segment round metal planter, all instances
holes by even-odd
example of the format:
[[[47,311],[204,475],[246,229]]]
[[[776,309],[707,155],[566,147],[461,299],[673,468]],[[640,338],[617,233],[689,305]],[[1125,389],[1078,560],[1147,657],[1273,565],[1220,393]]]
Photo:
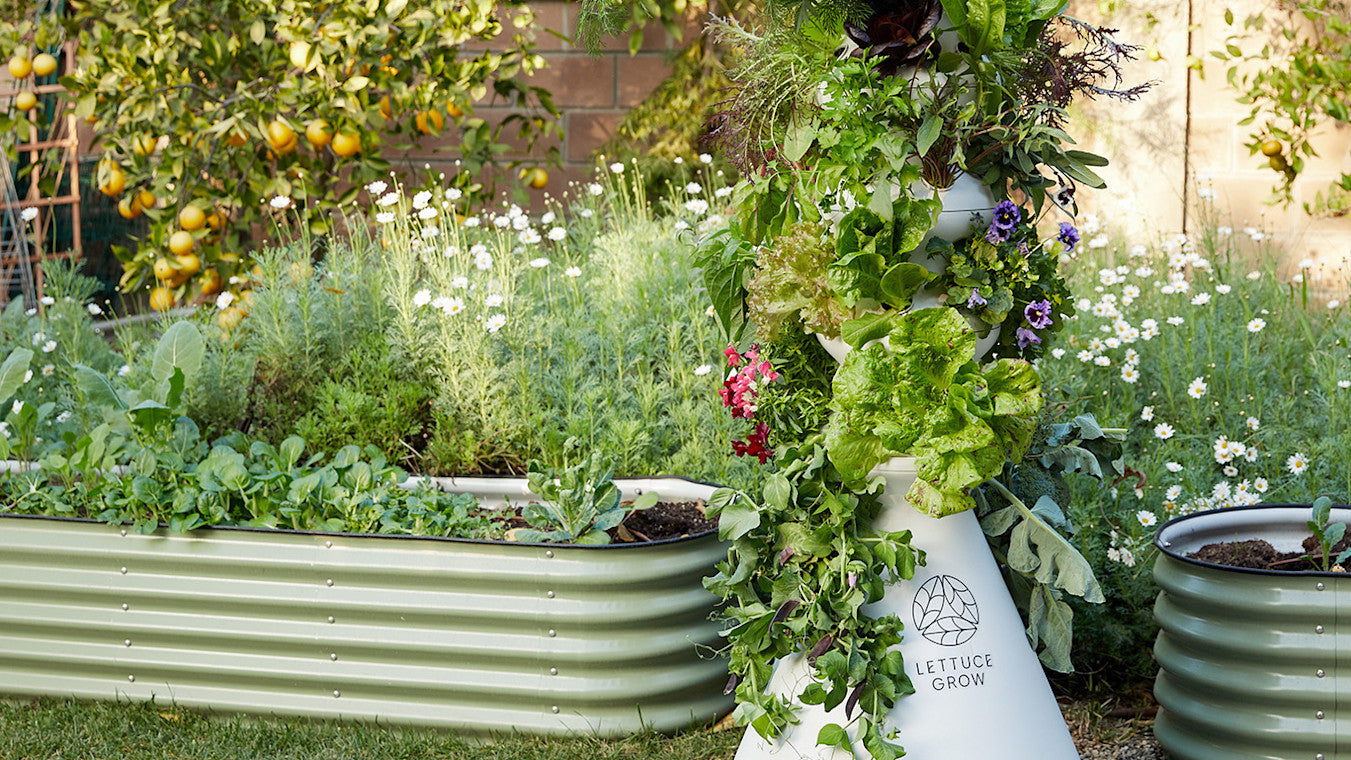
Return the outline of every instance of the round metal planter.
[[[1301,543],[1308,535],[1309,505],[1262,505],[1201,512],[1172,520],[1159,529],[1155,541],[1160,551],[1153,572],[1161,590],[1153,612],[1160,627],[1154,654],[1161,668],[1154,687],[1160,708],[1154,729],[1159,742],[1178,760],[1330,760],[1351,758],[1351,599],[1351,577],[1344,573],[1290,572],[1234,568],[1187,558],[1204,545],[1263,538],[1280,552],[1302,551]],[[1351,506],[1333,507],[1332,520],[1351,521]]]
[[[727,551],[714,533],[644,544],[595,547],[231,528],[144,535],[93,521],[0,515],[0,695],[149,700],[220,711],[366,720],[469,732],[581,733],[614,736],[649,728],[667,732],[716,718],[732,708],[732,698],[723,694],[727,661],[712,654],[722,644],[711,616],[717,601],[700,583]],[[683,479],[616,480],[628,497],[649,489],[672,501],[707,499],[714,488]],[[462,479],[444,484],[479,496],[481,503],[522,500],[523,479]]]

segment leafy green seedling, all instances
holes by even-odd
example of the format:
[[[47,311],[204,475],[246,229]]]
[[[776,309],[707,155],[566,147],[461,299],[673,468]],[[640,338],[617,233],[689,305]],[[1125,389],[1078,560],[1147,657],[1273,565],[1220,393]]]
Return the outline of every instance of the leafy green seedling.
[[[1321,496],[1313,502],[1311,518],[1306,525],[1318,540],[1321,551],[1321,569],[1326,573],[1351,558],[1351,547],[1342,551],[1334,558],[1330,558],[1331,549],[1344,538],[1347,526],[1344,522],[1330,522],[1331,499],[1327,496]]]

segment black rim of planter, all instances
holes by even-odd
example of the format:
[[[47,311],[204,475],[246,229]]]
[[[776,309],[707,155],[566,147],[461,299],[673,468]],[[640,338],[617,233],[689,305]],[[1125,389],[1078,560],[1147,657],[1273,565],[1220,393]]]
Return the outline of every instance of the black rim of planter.
[[[444,542],[493,546],[514,546],[562,550],[631,550],[645,547],[669,545],[701,539],[717,533],[717,529],[654,541],[612,544],[587,544],[509,541],[501,539],[480,539],[444,536],[425,536],[401,534],[330,532],[234,525],[220,525],[195,528],[188,532],[174,535],[188,536],[208,531],[219,531],[330,537],[341,538],[369,538],[403,540]],[[56,521],[86,524],[113,525],[96,519],[78,517],[20,514],[0,511],[0,519],[23,519]],[[718,484],[677,476],[652,476],[639,478],[622,478],[618,480],[668,480],[719,488]],[[525,480],[515,476],[464,476],[485,480]],[[156,530],[167,529],[167,523],[159,523]]]
[[[1162,541],[1163,534],[1172,526],[1191,520],[1208,518],[1217,514],[1242,512],[1263,511],[1278,508],[1297,508],[1307,511],[1312,509],[1312,504],[1262,504],[1221,508],[1214,508],[1170,519],[1158,528],[1153,539],[1154,546],[1162,553],[1175,560],[1196,566],[1237,573],[1281,577],[1292,577],[1313,576],[1346,579],[1351,578],[1351,573],[1314,570],[1275,570],[1256,568],[1243,568],[1209,562],[1186,556],[1179,552],[1164,545]],[[1351,510],[1351,505],[1343,505],[1333,504],[1332,509]]]

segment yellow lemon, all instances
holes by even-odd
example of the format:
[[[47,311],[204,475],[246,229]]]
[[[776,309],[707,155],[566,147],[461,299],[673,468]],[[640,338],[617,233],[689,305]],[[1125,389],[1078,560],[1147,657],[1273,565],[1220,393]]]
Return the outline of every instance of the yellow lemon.
[[[207,296],[214,295],[220,292],[223,283],[223,279],[219,272],[215,269],[208,269],[203,274],[201,280],[201,293]]]
[[[333,133],[328,122],[322,119],[316,119],[309,122],[305,129],[306,138],[313,147],[317,150],[321,149],[329,144],[333,138]]]
[[[192,251],[195,245],[195,241],[190,233],[182,230],[177,230],[169,237],[169,249],[178,256],[182,256]]]
[[[36,55],[32,61],[32,70],[35,75],[40,76],[48,76],[56,71],[58,64],[57,59],[53,56],[45,52]]]
[[[99,188],[101,192],[110,197],[115,197],[121,193],[125,187],[125,177],[118,167],[114,166],[109,172],[105,181]]]
[[[143,207],[138,196],[131,196],[122,198],[118,203],[118,213],[127,220],[134,219],[142,214]]]
[[[14,79],[19,80],[26,78],[32,71],[32,67],[31,63],[27,57],[22,55],[16,55],[9,60],[8,67],[10,74]]]
[[[31,92],[24,91],[17,94],[14,99],[14,104],[17,109],[26,112],[32,110],[37,104],[37,97]]]
[[[138,199],[142,207],[147,209],[155,207],[157,200],[155,195],[147,189],[141,189],[138,194]]]
[[[160,281],[167,281],[173,276],[174,270],[170,261],[165,257],[160,256],[153,264],[153,272],[156,279]]]
[[[231,306],[222,310],[217,319],[218,324],[222,330],[228,331],[232,330],[240,324],[245,314],[246,313],[233,306]]]
[[[294,130],[287,124],[279,119],[274,119],[267,127],[266,131],[267,143],[275,150],[279,150],[289,143],[292,143],[296,138]]]
[[[201,268],[201,262],[198,256],[192,253],[187,253],[179,257],[176,268],[185,278],[189,278],[199,272]]]
[[[444,125],[444,118],[438,108],[433,110],[420,112],[415,116],[415,123],[418,130],[425,134],[439,134]]]
[[[158,142],[157,138],[149,135],[142,135],[133,138],[132,145],[133,152],[141,156],[148,156],[154,152]]]
[[[533,167],[535,168],[522,169],[519,173],[519,178],[532,189],[541,189],[548,185],[549,177],[547,173],[543,168]]]
[[[190,204],[180,211],[177,218],[181,229],[191,232],[202,228],[206,222],[206,214],[199,208]]]
[[[156,311],[165,311],[171,308],[174,304],[176,299],[172,291],[166,287],[160,286],[153,289],[150,296],[150,307]]]
[[[339,133],[332,138],[331,147],[334,153],[341,157],[350,157],[356,154],[361,149],[360,136],[354,133]]]

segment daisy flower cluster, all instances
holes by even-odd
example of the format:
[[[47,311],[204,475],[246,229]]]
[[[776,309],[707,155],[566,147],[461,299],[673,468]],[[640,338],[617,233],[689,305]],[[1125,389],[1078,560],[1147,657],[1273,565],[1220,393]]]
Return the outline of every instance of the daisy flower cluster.
[[[556,259],[564,257],[569,233],[556,207],[534,216],[517,204],[504,202],[497,208],[469,214],[460,213],[461,191],[453,186],[418,190],[408,195],[383,180],[366,185],[387,250],[398,241],[412,254],[417,264],[409,266],[401,279],[402,288],[418,317],[468,321],[493,336],[509,324],[508,308],[521,272],[550,269]],[[583,274],[580,266],[555,267],[559,277],[575,278]]]
[[[1292,431],[1291,405],[1276,400],[1297,393],[1299,403],[1351,421],[1351,395],[1344,396],[1336,381],[1351,379],[1351,340],[1334,328],[1321,337],[1279,311],[1307,307],[1280,279],[1269,275],[1281,265],[1240,264],[1238,251],[1256,240],[1209,228],[1197,236],[1171,235],[1151,245],[1137,244],[1079,254],[1071,277],[1076,315],[1068,319],[1062,344],[1041,360],[1045,386],[1085,400],[1102,419],[1129,422],[1132,432],[1125,464],[1140,472],[1139,486],[1121,493],[1110,536],[1102,543],[1108,562],[1131,568],[1150,551],[1153,532],[1161,521],[1200,510],[1248,506],[1272,499],[1304,501],[1327,484],[1314,485],[1311,472],[1327,458],[1316,439]],[[1322,318],[1330,326],[1341,320],[1339,298],[1331,298]],[[1264,375],[1288,364],[1292,358],[1294,374]],[[1270,424],[1273,414],[1283,414],[1280,424]],[[1320,348],[1310,354],[1307,340]],[[1301,377],[1310,371],[1312,386]]]

